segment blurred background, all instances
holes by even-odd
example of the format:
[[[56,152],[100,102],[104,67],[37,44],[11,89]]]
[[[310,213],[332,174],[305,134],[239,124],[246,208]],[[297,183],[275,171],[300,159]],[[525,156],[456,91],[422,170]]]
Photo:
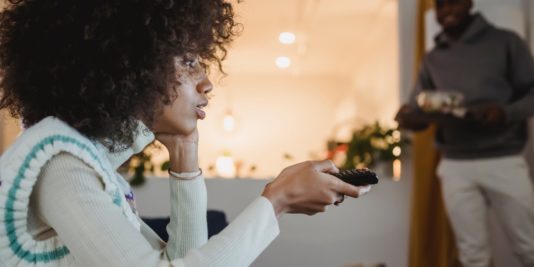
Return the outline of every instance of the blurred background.
[[[252,266],[343,266],[354,267],[383,266],[394,267],[455,266],[457,255],[446,218],[443,213],[434,174],[423,176],[413,171],[425,167],[435,174],[435,165],[424,163],[416,157],[435,159],[430,135],[425,133],[414,135],[397,131],[393,118],[401,103],[405,102],[414,84],[415,71],[424,52],[433,47],[432,37],[439,31],[432,9],[433,0],[248,0],[234,4],[244,29],[231,47],[224,65],[227,75],[211,73],[215,89],[207,111],[207,118],[200,123],[200,164],[208,177],[209,209],[222,210],[230,221],[253,199],[259,194],[266,183],[288,165],[306,160],[331,158],[340,166],[371,166],[382,178],[371,194],[357,201],[349,200],[339,207],[317,216],[284,216],[281,220],[281,235]],[[143,157],[135,157],[124,170],[126,176],[136,178],[139,212],[146,217],[164,217],[169,215],[168,195],[160,193],[167,187],[164,168],[165,152],[156,146],[148,149]],[[534,4],[529,0],[478,0],[475,7],[497,25],[516,31],[534,47]],[[520,267],[507,246],[507,242],[497,222],[492,218],[493,245],[495,249],[495,267]],[[18,122],[3,112],[0,118],[0,153],[10,145],[21,130]]]
[[[334,138],[349,139],[352,128],[377,121],[392,126],[393,116],[398,108],[399,86],[397,1],[383,0],[354,1],[350,0],[332,1],[276,1],[246,1],[236,6],[243,26],[243,31],[230,50],[226,64],[227,77],[213,79],[217,85],[208,112],[208,118],[201,124],[202,140],[202,165],[207,167],[215,162],[218,155],[229,154],[243,165],[240,175],[262,178],[273,177],[288,163],[324,157],[327,147],[327,141]],[[235,129],[229,131],[224,129],[224,115],[230,115],[235,119]],[[255,172],[248,174],[251,166],[257,166]]]

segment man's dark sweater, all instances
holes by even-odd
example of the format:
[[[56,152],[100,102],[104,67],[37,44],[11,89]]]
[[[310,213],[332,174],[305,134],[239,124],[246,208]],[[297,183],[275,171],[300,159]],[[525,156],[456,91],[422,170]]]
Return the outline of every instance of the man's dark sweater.
[[[482,15],[476,14],[472,23],[459,40],[455,41],[450,41],[443,32],[436,37],[436,47],[425,56],[416,86],[411,99],[413,105],[416,94],[423,90],[457,91],[463,93],[466,107],[490,103],[503,105],[506,116],[506,124],[498,128],[486,128],[475,124],[467,126],[447,127],[439,128],[436,138],[439,148],[447,158],[466,159],[494,157],[519,154],[525,146],[527,139],[527,119],[534,114],[534,62],[526,43],[516,34],[512,32],[496,28],[485,20]]]

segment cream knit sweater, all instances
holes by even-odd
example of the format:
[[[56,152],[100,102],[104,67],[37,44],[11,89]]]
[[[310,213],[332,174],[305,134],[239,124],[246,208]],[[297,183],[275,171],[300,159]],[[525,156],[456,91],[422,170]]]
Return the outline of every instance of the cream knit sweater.
[[[11,266],[11,262],[18,262],[16,266],[104,266],[108,267],[129,266],[151,267],[157,266],[212,267],[233,267],[248,266],[272,242],[279,232],[278,223],[271,204],[265,197],[259,197],[254,201],[228,226],[219,234],[207,241],[207,227],[206,216],[207,202],[206,189],[203,176],[187,182],[169,178],[169,185],[171,197],[171,221],[167,228],[169,235],[169,241],[166,245],[156,234],[137,217],[140,224],[139,231],[127,218],[121,208],[112,202],[98,173],[78,157],[69,153],[59,153],[46,163],[42,169],[31,194],[27,218],[27,229],[36,242],[56,238],[66,246],[73,261],[43,261],[31,262],[1,258],[0,265]],[[114,169],[153,140],[154,136],[149,131],[148,134],[140,134],[131,148],[119,153],[111,153],[102,146],[97,144],[102,157],[108,160]],[[126,182],[120,181],[125,193]],[[1,251],[10,247],[0,247]],[[7,254],[2,251],[2,256]]]

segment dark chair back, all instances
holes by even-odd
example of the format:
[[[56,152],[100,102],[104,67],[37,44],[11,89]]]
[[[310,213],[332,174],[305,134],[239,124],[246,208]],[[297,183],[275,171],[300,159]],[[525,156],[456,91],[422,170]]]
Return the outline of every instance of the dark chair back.
[[[212,236],[217,234],[225,228],[228,224],[224,211],[214,210],[207,210],[208,235],[208,239]],[[169,237],[167,232],[166,228],[170,220],[170,217],[164,217],[160,218],[141,218],[149,227],[153,229],[156,234],[158,234],[163,241],[167,242]]]

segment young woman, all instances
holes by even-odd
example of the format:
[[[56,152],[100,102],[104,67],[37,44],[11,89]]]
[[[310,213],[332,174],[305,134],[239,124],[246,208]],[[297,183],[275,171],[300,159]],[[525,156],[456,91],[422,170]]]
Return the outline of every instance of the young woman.
[[[220,234],[207,241],[206,206],[206,191],[202,172],[198,165],[198,141],[197,121],[204,118],[209,93],[213,88],[206,75],[206,69],[214,62],[219,68],[226,51],[225,46],[235,37],[236,27],[232,6],[223,0],[96,0],[89,1],[30,0],[11,0],[0,16],[0,67],[2,71],[0,108],[5,108],[23,121],[26,130],[0,159],[0,266],[226,266],[231,267],[248,266],[279,233],[277,218],[285,213],[313,214],[324,211],[327,206],[342,201],[344,195],[357,197],[369,189],[349,185],[329,174],[339,171],[330,161],[304,162],[287,168]],[[133,154],[141,150],[156,138],[168,149],[170,160],[171,221],[168,227],[169,240],[166,244],[137,217],[129,185],[114,171]]]

